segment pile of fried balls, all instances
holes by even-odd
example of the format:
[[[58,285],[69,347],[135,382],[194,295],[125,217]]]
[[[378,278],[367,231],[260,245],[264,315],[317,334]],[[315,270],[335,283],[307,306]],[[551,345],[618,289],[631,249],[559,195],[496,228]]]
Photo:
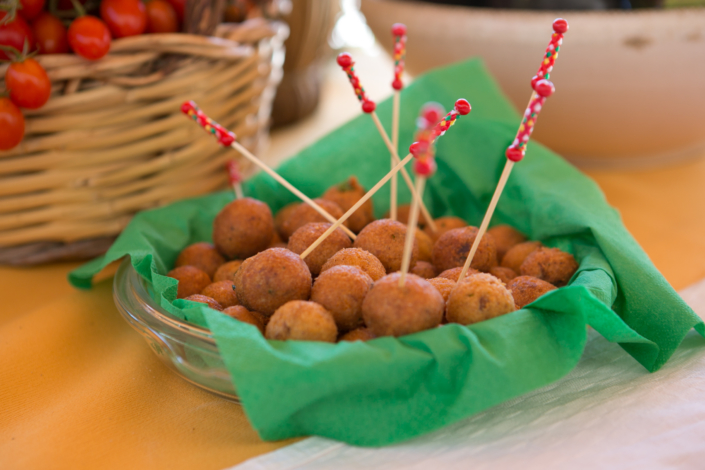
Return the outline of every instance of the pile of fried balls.
[[[509,225],[495,225],[484,235],[465,279],[458,278],[478,231],[460,218],[451,216],[434,219],[437,231],[433,232],[423,218],[419,221],[411,257],[410,273],[402,287],[399,282],[409,206],[399,206],[398,222],[387,218],[375,220],[371,199],[363,205],[343,224],[358,235],[354,242],[339,227],[303,260],[300,255],[332,225],[307,204],[294,202],[282,208],[275,217],[265,202],[245,197],[233,201],[220,210],[213,223],[213,243],[199,242],[186,247],[176,259],[175,266],[167,275],[178,281],[177,298],[203,303],[237,320],[254,325],[270,340],[349,341],[368,340],[384,336],[401,336],[453,323],[468,325],[509,313],[525,306],[546,293],[567,284],[579,266],[571,254],[531,241]],[[366,193],[354,176],[347,181],[329,188],[316,202],[335,218],[339,218]]]

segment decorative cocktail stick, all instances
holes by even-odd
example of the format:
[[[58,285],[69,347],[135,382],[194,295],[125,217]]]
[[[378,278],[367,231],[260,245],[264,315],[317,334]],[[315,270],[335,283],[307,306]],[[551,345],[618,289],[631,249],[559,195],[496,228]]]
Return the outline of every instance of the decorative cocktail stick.
[[[241,183],[242,181],[242,175],[239,170],[239,166],[236,160],[229,160],[226,164],[226,168],[228,172],[229,180],[235,194],[236,200],[244,197]]]
[[[402,76],[404,68],[404,61],[406,49],[406,25],[399,23],[395,23],[392,27],[392,33],[395,37],[394,54],[394,79],[391,86],[395,90],[393,96],[392,131],[392,143],[394,148],[398,150],[399,119],[400,107],[400,92],[403,87]],[[390,219],[396,221],[397,217],[397,174],[393,174],[390,184],[391,193],[390,198]],[[393,154],[391,157],[391,168],[396,164]]]
[[[348,210],[341,218],[330,227],[315,241],[299,256],[302,260],[307,256],[335,230],[343,224],[353,213],[376,193],[387,181],[410,161],[414,156],[410,153],[402,160],[384,177]]]
[[[385,130],[375,111],[376,107],[375,103],[367,98],[364,89],[361,85],[359,79],[356,75],[353,67],[354,63],[349,53],[340,53],[336,61],[346,73],[355,92],[358,99],[362,104],[362,111],[370,115],[395,162],[399,163],[400,159],[397,151]],[[437,228],[428,210],[422,200],[419,200],[420,207],[426,218],[429,226],[433,232],[437,232]],[[411,192],[414,199],[419,199],[412,181],[407,171],[402,167],[401,172],[407,186]]]
[[[410,146],[410,153],[402,160],[383,178],[371,189],[334,224],[300,255],[302,259],[306,257],[336,229],[341,224],[346,220],[363,204],[371,197],[397,172],[415,155],[420,155],[420,142],[416,142]],[[452,111],[449,116],[455,113],[455,117],[447,117],[436,125],[432,130],[428,132],[428,142],[432,143],[450,127],[455,121],[458,115],[468,114],[471,109],[470,104],[465,99],[458,99],[455,106],[457,111]],[[420,204],[417,203],[420,209]]]
[[[499,181],[459,277],[459,281],[464,278],[471,264],[480,242],[485,233],[510,174],[515,163],[521,161],[525,154],[527,145],[541,110],[547,97],[551,96],[555,90],[554,86],[548,79],[552,70],[565,33],[568,29],[568,24],[566,20],[559,18],[552,23],[554,32],[536,76],[532,78],[531,85],[534,90],[515,138],[506,151],[507,160]]]
[[[239,152],[246,158],[259,167],[277,181],[310,206],[331,223],[335,224],[337,220],[312,200],[292,185],[249,151],[243,146],[237,142],[235,134],[229,131],[211,119],[201,111],[193,101],[187,101],[181,107],[181,111],[189,116],[208,132],[214,135],[220,144],[224,146],[230,146]],[[341,229],[354,240],[357,236],[344,225]]]

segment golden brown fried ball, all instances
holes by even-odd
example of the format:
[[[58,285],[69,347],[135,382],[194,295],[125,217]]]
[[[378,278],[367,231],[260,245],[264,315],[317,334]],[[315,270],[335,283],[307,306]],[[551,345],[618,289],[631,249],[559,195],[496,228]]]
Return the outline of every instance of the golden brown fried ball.
[[[510,268],[505,267],[501,266],[495,266],[490,269],[489,274],[490,274],[496,277],[506,284],[512,279],[516,277],[517,273]]]
[[[520,243],[509,249],[501,261],[501,266],[507,267],[519,274],[521,265],[527,256],[532,252],[542,246],[541,242],[535,241],[528,241]]]
[[[201,293],[203,295],[215,299],[223,308],[238,305],[238,301],[233,281],[228,280],[224,280],[209,284]]]
[[[397,221],[407,225],[411,208],[410,203],[405,205],[397,205]],[[418,218],[418,227],[423,230],[427,223],[427,221],[423,213],[419,211]],[[390,211],[386,211],[384,218],[390,218]]]
[[[285,222],[289,219],[292,213],[296,208],[302,204],[301,202],[293,202],[286,205],[278,211],[274,218],[275,231],[282,241],[283,242],[288,241],[288,236],[284,230],[284,226]]]
[[[259,329],[262,334],[264,334],[265,328],[264,316],[256,312],[252,312],[240,305],[234,305],[224,309],[223,313],[237,320],[253,325]]]
[[[349,237],[338,227],[320,244],[309,254],[304,259],[312,275],[316,276],[320,273],[323,266],[334,254],[341,250],[352,247],[352,243]],[[323,234],[331,227],[330,223],[317,222],[307,224],[296,230],[289,239],[288,249],[297,254],[301,254]]]
[[[271,248],[245,260],[236,274],[234,281],[239,303],[249,310],[259,312],[266,315],[270,315],[278,308],[291,300],[307,300],[310,295],[312,280],[311,274],[306,264],[298,255],[284,248]]]
[[[440,272],[459,266],[462,267],[466,261],[469,252],[478,232],[476,227],[468,226],[468,227],[452,229],[443,234],[437,241],[434,246],[433,253],[433,263]],[[482,238],[472,261],[471,267],[483,272],[487,272],[493,266],[497,265],[496,249],[491,235],[486,234]]]
[[[351,208],[366,194],[366,190],[360,185],[358,180],[355,176],[351,176],[348,181],[331,187],[323,194],[322,198],[336,203],[342,210],[344,214]],[[347,221],[349,227],[353,232],[358,233],[368,224],[374,220],[372,199],[367,199],[350,217]]]
[[[369,252],[359,248],[346,248],[336,253],[325,263],[321,269],[321,273],[335,266],[344,265],[357,267],[367,274],[375,281],[386,275],[386,271],[380,260]]]
[[[375,283],[363,302],[362,310],[364,322],[371,332],[377,336],[401,336],[429,329],[440,324],[443,316],[444,304],[443,298],[437,289],[427,281],[413,274],[408,274],[403,287],[399,287],[400,273],[395,272],[384,277]]]
[[[457,282],[462,271],[462,267],[455,267],[457,268],[452,268],[444,271],[440,273],[437,277],[441,278],[445,278],[454,281],[452,282]],[[469,268],[465,275],[466,277],[470,276],[474,274],[480,273],[481,272],[473,268]]]
[[[450,230],[467,227],[468,223],[457,217],[451,216],[439,217],[441,218],[433,219],[436,225],[437,231],[434,233],[430,226],[425,226],[424,231],[431,239],[434,243],[444,234]]]
[[[497,251],[497,256],[498,260],[502,260],[507,251],[514,246],[527,240],[526,236],[511,226],[503,224],[495,226],[489,229],[487,233],[491,234],[494,239]]]
[[[282,240],[288,240],[295,231],[301,227],[309,223],[321,222],[328,223],[328,221],[314,209],[307,204],[301,204],[292,210],[282,225],[283,234],[282,232]],[[342,209],[334,202],[318,198],[312,200],[337,220],[343,215]],[[348,228],[348,220],[342,224]]]
[[[332,315],[322,306],[314,302],[297,300],[288,302],[277,309],[270,319],[265,331],[265,338],[273,340],[296,340],[319,341],[334,343],[338,335],[338,331]]]
[[[216,249],[214,245],[204,242],[200,242],[187,246],[178,256],[175,263],[175,267],[190,265],[198,268],[205,272],[212,279],[217,269],[226,261]]]
[[[372,278],[357,267],[347,266],[335,266],[320,274],[314,283],[311,293],[311,301],[318,303],[331,313],[340,332],[348,331],[359,327],[362,322],[362,304],[373,283]]]
[[[235,274],[244,261],[241,260],[234,260],[225,263],[218,268],[215,273],[213,280],[215,282],[226,280],[234,281]]]
[[[450,322],[468,325],[499,316],[515,310],[514,300],[510,291],[500,280],[490,274],[480,273],[466,278],[455,286],[449,296],[446,306],[446,318]]]
[[[368,328],[362,327],[348,332],[340,337],[338,341],[351,341],[349,342],[358,341],[366,341],[377,338]]]
[[[520,271],[521,275],[533,276],[546,281],[558,287],[566,285],[577,270],[579,266],[573,255],[565,252],[557,248],[547,248],[541,247],[529,254],[521,265]]]
[[[415,238],[419,248],[418,260],[428,262],[432,262],[432,254],[434,242],[424,231],[417,229],[415,233]]]
[[[246,259],[266,249],[273,237],[274,223],[270,208],[263,202],[250,198],[241,198],[233,201],[224,207],[215,218],[213,224],[213,237],[214,243],[219,252],[229,259]]]
[[[518,276],[510,281],[507,286],[507,287],[511,292],[517,308],[522,308],[531,303],[546,293],[553,290],[557,289],[556,286],[537,278],[529,276]]]
[[[193,266],[188,265],[178,267],[168,272],[167,276],[178,280],[177,294],[177,298],[184,298],[195,294],[199,294],[205,287],[211,283],[210,277],[202,270]]]
[[[399,271],[401,267],[407,227],[403,224],[389,219],[380,219],[369,224],[359,233],[353,245],[354,247],[363,249],[375,255],[382,263],[387,273]],[[418,258],[418,244],[414,241],[411,255],[410,266],[414,265]]]
[[[198,294],[194,294],[184,298],[186,300],[206,304],[211,308],[219,311],[223,311],[223,306],[213,298],[204,295]]]
[[[283,242],[276,230],[275,230],[273,234],[273,236],[268,247],[268,248],[279,247],[283,247],[285,248],[287,244]]]
[[[451,290],[455,287],[456,281],[447,278],[438,277],[427,280],[428,282],[434,286],[438,290],[442,297],[445,303],[450,295]]]
[[[435,267],[430,263],[423,261],[417,261],[416,263],[410,271],[411,273],[416,275],[425,279],[430,279],[436,277],[437,273]]]

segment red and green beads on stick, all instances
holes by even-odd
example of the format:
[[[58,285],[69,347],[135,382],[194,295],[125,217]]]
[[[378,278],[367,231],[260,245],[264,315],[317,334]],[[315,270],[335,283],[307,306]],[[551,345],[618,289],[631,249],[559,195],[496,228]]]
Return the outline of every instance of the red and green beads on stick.
[[[545,52],[544,57],[538,70],[531,83],[533,89],[535,85],[539,80],[545,79],[548,80],[552,71],[563,41],[563,37],[569,28],[567,21],[561,18],[559,18],[553,21],[553,28],[554,32]]]
[[[511,145],[507,148],[506,157],[513,162],[517,162],[523,159],[530,137],[533,131],[540,112],[542,109],[547,97],[551,96],[555,90],[553,85],[549,80],[542,79],[535,83],[535,92],[526,109],[515,138]]]
[[[399,23],[395,23],[392,28],[392,33],[395,37],[394,54],[393,52],[394,64],[394,79],[392,83],[394,90],[400,91],[403,87],[402,77],[404,70],[404,62],[406,50],[406,25]]]
[[[346,73],[351,84],[358,99],[362,104],[362,110],[366,113],[371,113],[375,111],[376,107],[375,103],[367,98],[365,91],[361,84],[359,79],[356,74],[353,67],[354,63],[350,54],[348,53],[340,53],[337,58],[337,62]]]
[[[220,144],[224,146],[231,146],[236,139],[236,136],[233,132],[229,131],[216,122],[212,120],[204,113],[203,113],[193,101],[188,101],[182,104],[181,109],[182,112],[190,117],[208,132],[214,135]]]

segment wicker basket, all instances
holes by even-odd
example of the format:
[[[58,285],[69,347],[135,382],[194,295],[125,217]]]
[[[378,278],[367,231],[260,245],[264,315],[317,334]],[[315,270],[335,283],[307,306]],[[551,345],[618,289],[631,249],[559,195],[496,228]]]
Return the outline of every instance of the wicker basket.
[[[289,30],[282,23],[253,20],[240,24],[221,24],[213,37],[184,34],[141,35],[113,41],[109,55],[93,63],[71,54],[38,56],[37,60],[46,68],[54,89],[48,104],[36,111],[25,110],[26,134],[22,144],[9,152],[0,152],[0,263],[25,264],[92,257],[104,251],[137,211],[220,189],[228,185],[223,162],[237,155],[222,147],[180,113],[180,104],[193,98],[208,114],[232,130],[244,145],[256,153],[267,137],[271,103],[282,72],[284,40]],[[4,76],[5,65],[1,67],[0,76]]]

